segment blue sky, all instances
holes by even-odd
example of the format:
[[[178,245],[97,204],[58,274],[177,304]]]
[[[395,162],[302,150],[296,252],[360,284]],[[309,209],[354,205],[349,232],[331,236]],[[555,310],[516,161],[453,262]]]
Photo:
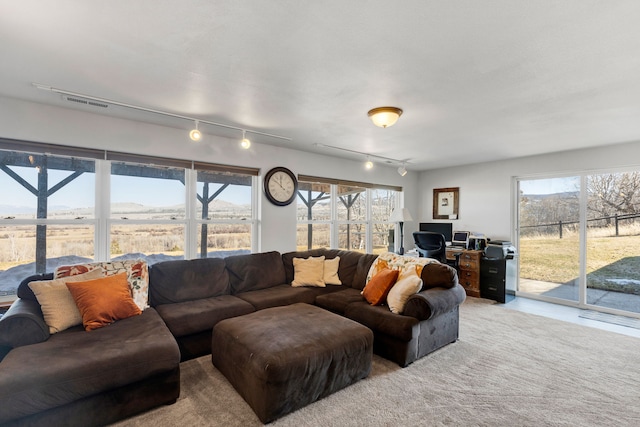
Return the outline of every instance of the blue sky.
[[[148,206],[160,207],[184,204],[184,185],[176,181],[134,177],[111,176],[111,203],[136,203]],[[67,206],[73,208],[93,207],[95,203],[94,197],[95,191],[95,174],[83,174],[53,194],[49,200],[49,206]],[[0,205],[7,205],[36,208],[36,197],[30,192],[4,172],[0,171]],[[250,187],[238,186],[230,186],[219,195],[217,199],[239,204],[247,204],[251,202],[251,192]],[[11,167],[15,171],[31,185],[37,188],[37,171],[32,168]],[[69,172],[49,170],[49,189],[69,175]]]
[[[580,177],[564,177],[560,178],[549,178],[545,179],[523,180],[520,181],[520,189],[524,194],[531,195],[543,195],[578,191],[580,187]]]

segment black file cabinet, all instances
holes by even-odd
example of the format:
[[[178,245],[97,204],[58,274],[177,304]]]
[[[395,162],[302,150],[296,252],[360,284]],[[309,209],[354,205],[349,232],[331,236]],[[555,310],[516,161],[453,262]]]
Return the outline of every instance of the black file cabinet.
[[[516,296],[507,290],[507,259],[482,258],[480,272],[480,292],[482,298],[491,299],[501,303],[505,303],[510,301]]]

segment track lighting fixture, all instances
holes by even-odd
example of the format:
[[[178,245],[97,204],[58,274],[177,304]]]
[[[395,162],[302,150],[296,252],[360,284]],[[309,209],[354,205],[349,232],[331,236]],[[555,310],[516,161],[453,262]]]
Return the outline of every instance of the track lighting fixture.
[[[246,130],[243,130],[242,133],[241,147],[244,149],[249,149],[251,145],[251,141],[250,140],[246,138]]]
[[[73,100],[86,104],[86,101],[92,101],[88,104],[95,105],[107,108],[112,105],[173,118],[191,121],[194,121],[196,125],[195,129],[191,130],[188,134],[193,141],[198,141],[202,139],[202,134],[198,128],[198,123],[229,129],[246,131],[243,129],[235,126],[204,120],[200,120],[193,117],[141,106],[122,102],[115,100],[97,97],[90,95],[66,90],[32,82],[33,86],[38,89],[55,93],[65,96],[76,98]],[[293,140],[291,138],[274,134],[263,132],[256,130],[249,130],[251,133],[264,136],[289,141]]]
[[[393,164],[400,165],[397,170],[401,176],[405,176],[408,172],[406,168],[407,160],[398,160],[382,156],[369,154],[357,151],[339,147],[317,143],[313,143],[314,146],[332,149],[354,154],[362,156],[366,156],[365,169],[371,169],[375,166],[371,158],[375,159],[380,160],[380,163]]]
[[[198,120],[195,120],[195,129],[191,130],[189,133],[190,139],[197,142],[198,141],[200,141],[202,137],[202,135],[198,128]]]
[[[368,169],[372,169],[374,165],[372,161],[371,161],[369,157],[367,157],[367,159],[365,163],[365,168]]]

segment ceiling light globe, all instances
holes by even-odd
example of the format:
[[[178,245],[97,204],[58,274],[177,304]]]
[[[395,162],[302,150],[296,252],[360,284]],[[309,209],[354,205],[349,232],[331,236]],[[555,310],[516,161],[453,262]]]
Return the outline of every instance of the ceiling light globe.
[[[190,131],[189,136],[191,140],[196,141],[200,141],[202,137],[202,136],[201,132],[197,129],[194,129]]]
[[[241,141],[241,147],[244,149],[249,149],[251,145],[251,141],[249,139],[245,138],[244,137]]]
[[[389,127],[395,124],[403,112],[400,108],[394,107],[379,107],[373,109],[368,112],[368,115],[376,126],[380,127],[385,128]]]

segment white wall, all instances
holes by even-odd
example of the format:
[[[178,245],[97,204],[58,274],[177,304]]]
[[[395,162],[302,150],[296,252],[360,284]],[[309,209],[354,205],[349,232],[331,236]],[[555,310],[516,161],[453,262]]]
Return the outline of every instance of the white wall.
[[[397,175],[396,168],[376,164],[373,170],[365,170],[362,162],[352,161],[290,149],[255,143],[247,151],[240,148],[238,139],[223,138],[204,133],[202,142],[194,143],[189,139],[187,130],[116,118],[98,114],[19,100],[0,96],[0,137],[116,151],[198,161],[261,168],[261,176],[274,166],[284,166],[299,174],[335,178],[379,184],[402,186],[405,192],[405,205],[415,217],[418,211],[417,190],[417,174],[410,172],[404,178]],[[261,221],[260,251],[276,250],[284,252],[296,249],[296,212],[295,203],[285,207],[277,207],[268,202],[261,192],[258,215]],[[418,225],[414,223],[405,224],[405,247],[413,247],[411,233]],[[292,146],[311,143],[306,141],[291,141]]]
[[[531,177],[555,174],[587,172],[616,169],[640,168],[640,142],[634,142],[600,147],[520,158],[512,160],[485,163],[451,168],[420,172],[418,198],[420,202],[418,219],[422,222],[432,222],[433,188],[460,187],[459,219],[453,222],[454,229],[480,232],[493,239],[514,239],[514,225],[512,218],[513,200],[512,182],[514,177]]]

